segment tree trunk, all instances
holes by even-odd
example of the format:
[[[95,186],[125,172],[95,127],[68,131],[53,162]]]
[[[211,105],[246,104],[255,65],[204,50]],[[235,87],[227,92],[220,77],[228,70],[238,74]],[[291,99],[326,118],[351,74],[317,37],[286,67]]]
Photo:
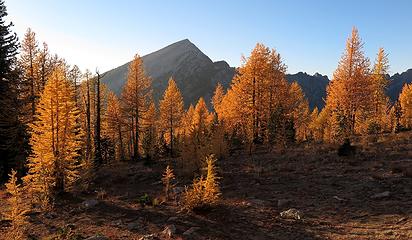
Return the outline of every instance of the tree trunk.
[[[89,79],[87,79],[86,82],[87,92],[86,111],[86,125],[87,123],[86,132],[86,159],[89,160],[90,160],[91,154],[91,129],[90,102],[90,92],[89,83]]]
[[[95,137],[94,141],[95,145],[94,162],[96,166],[98,166],[102,164],[101,145],[101,138],[100,134],[101,126],[101,112],[100,99],[100,77],[101,77],[98,71],[96,72],[97,76],[97,80],[96,85],[97,83],[96,99],[97,97],[96,106],[96,111],[95,130]]]

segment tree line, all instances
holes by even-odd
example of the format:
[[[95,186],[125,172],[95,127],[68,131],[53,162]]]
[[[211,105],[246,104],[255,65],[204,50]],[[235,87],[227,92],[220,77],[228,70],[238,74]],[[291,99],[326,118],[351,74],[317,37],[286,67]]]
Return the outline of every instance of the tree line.
[[[76,65],[71,66],[62,58],[49,52],[46,42],[39,47],[34,31],[28,29],[20,46],[11,24],[6,24],[4,18],[7,14],[4,3],[0,1],[0,135],[1,175],[4,180],[12,169],[18,169],[33,199],[43,207],[49,207],[57,193],[67,191],[82,176],[91,173],[102,164],[115,161],[144,161],[149,164],[161,157],[177,158],[182,169],[192,176],[204,167],[206,157],[213,153],[219,160],[224,158],[235,148],[246,148],[251,154],[257,145],[262,145],[272,149],[283,149],[300,142],[340,143],[353,136],[405,130],[412,128],[412,85],[405,85],[397,102],[391,103],[385,93],[388,82],[388,54],[380,48],[373,66],[363,52],[363,44],[355,27],[346,43],[346,47],[328,88],[325,107],[320,110],[316,108],[311,111],[302,89],[296,82],[288,83],[285,77],[287,66],[277,51],[258,43],[248,57],[243,57],[242,63],[227,90],[218,84],[211,102],[213,109],[209,110],[204,99],[200,97],[196,105],[184,106],[182,95],[172,76],[160,102],[154,103],[151,79],[145,72],[141,57],[136,54],[130,65],[126,83],[121,94],[117,96],[101,83],[102,73],[86,71],[82,73]]]

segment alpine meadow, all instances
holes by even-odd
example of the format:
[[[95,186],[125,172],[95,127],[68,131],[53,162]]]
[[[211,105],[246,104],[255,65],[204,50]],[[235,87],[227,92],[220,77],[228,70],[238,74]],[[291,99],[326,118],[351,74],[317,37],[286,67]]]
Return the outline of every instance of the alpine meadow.
[[[0,0],[0,240],[43,239],[47,240],[172,239],[412,239],[412,68],[412,34],[406,31],[412,24],[409,1],[293,1],[149,1],[58,1]],[[215,58],[228,60],[214,61],[192,42],[197,43]]]

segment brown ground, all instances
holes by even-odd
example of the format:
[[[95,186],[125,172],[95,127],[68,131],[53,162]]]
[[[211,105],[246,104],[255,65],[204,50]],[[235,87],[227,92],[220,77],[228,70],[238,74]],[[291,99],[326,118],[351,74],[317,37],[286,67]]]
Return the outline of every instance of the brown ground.
[[[142,207],[138,203],[138,198],[146,193],[153,198],[162,192],[161,173],[168,162],[162,161],[148,168],[140,163],[119,163],[104,167],[98,174],[94,188],[100,192],[85,192],[65,195],[61,197],[52,213],[44,215],[40,214],[31,214],[30,236],[34,239],[54,239],[82,239],[92,236],[103,235],[110,239],[139,239],[144,235],[161,232],[167,225],[173,225],[177,228],[171,239],[412,239],[412,143],[409,139],[412,133],[405,133],[398,136],[386,136],[379,142],[360,149],[355,157],[338,157],[335,148],[322,146],[302,146],[290,149],[284,154],[259,151],[252,157],[242,152],[237,152],[228,159],[219,162],[223,198],[220,204],[212,209],[194,213],[185,213],[174,203]],[[290,208],[296,208],[303,213],[303,220],[282,219],[279,213]],[[86,209],[82,203],[85,199],[96,199],[100,202],[94,207]],[[0,240],[7,230],[8,222],[2,221],[0,225]],[[370,196],[386,191],[391,192],[389,197],[374,199]],[[192,227],[198,227],[194,233],[188,235],[182,234]],[[278,207],[278,200],[289,200],[286,205]],[[179,179],[178,187],[190,182]],[[4,201],[6,195],[2,191],[0,203]]]

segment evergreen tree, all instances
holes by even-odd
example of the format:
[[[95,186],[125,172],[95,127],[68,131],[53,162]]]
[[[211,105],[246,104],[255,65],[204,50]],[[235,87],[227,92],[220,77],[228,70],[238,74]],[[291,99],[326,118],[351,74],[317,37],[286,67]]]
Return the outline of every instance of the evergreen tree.
[[[20,82],[19,83],[20,76],[19,72],[16,68],[16,56],[18,48],[18,40],[16,35],[10,28],[14,25],[11,23],[6,23],[7,10],[4,1],[0,1],[0,157],[0,180],[6,179],[8,174],[12,168],[20,168],[23,162],[25,149],[22,148],[24,144],[25,128],[20,119],[19,114],[22,113],[20,102],[18,98]]]
[[[95,122],[94,143],[94,149],[95,147],[94,156],[94,162],[95,166],[98,166],[102,164],[102,160],[101,139],[101,106],[100,81],[101,77],[100,73],[96,70],[96,91],[95,98],[96,96],[95,105],[95,110],[96,108],[95,117]]]

